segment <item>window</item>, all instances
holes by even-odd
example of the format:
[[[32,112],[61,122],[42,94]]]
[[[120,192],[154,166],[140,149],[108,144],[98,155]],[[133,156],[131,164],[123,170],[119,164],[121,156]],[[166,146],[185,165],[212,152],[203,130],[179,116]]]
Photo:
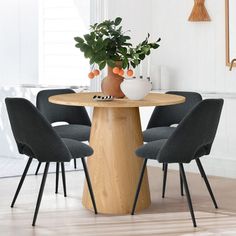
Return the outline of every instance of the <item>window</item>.
[[[90,82],[87,78],[87,75],[89,71],[89,64],[79,49],[75,48],[75,44],[74,37],[88,33],[90,22],[90,0],[41,0],[39,3],[39,36],[39,62],[39,83],[49,85],[63,85],[70,86],[74,85],[78,86],[89,86]]]

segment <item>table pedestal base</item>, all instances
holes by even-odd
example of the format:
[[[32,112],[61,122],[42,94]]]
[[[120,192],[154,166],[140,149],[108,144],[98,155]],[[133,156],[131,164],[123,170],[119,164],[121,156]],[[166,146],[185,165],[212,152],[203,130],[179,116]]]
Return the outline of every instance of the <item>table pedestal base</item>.
[[[89,157],[87,163],[93,189],[97,206],[98,213],[113,214],[129,214],[131,211],[143,161],[143,159],[137,157],[133,151],[143,143],[139,113],[139,109],[135,107],[129,108],[106,108],[94,107],[93,120],[91,131],[90,144],[94,151],[93,156]],[[148,207],[151,204],[147,172],[146,170],[145,172],[139,197],[137,204],[136,211],[139,211]],[[87,188],[87,184],[85,182],[82,203],[87,208],[93,210],[90,196]]]

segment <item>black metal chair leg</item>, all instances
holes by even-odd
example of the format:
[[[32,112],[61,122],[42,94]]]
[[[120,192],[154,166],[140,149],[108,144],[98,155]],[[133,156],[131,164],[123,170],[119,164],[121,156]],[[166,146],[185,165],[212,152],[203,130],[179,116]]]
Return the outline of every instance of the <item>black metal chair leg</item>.
[[[76,158],[74,158],[74,169],[77,169],[77,165]]]
[[[165,165],[165,163],[163,163],[162,166],[162,171],[164,171]]]
[[[67,197],[66,187],[66,183],[65,170],[64,164],[62,161],[61,165],[62,177],[63,187],[64,193],[64,197]]]
[[[44,173],[43,172],[43,177],[42,179],[40,188],[37,201],[35,211],[33,220],[32,225],[33,226],[35,226],[36,221],[39,209],[41,202],[42,197],[45,185],[48,172],[49,166],[49,162],[47,162],[45,166]]]
[[[145,159],[143,163],[143,166],[141,171],[139,180],[136,192],[134,201],[133,206],[131,213],[131,215],[134,215],[135,210],[139,194],[141,187],[142,182],[146,167],[147,161],[149,159]]]
[[[186,177],[183,165],[182,163],[179,163],[180,171],[183,183],[185,190],[185,191],[187,198],[188,204],[192,219],[193,225],[195,227],[197,227],[194,213],[192,203],[190,194],[188,186]]]
[[[198,159],[196,159],[196,162],[197,164],[202,177],[203,177],[204,180],[210,195],[212,199],[214,205],[217,210],[218,206],[217,204],[213,193],[208,180],[202,165],[200,160]]]
[[[87,167],[86,162],[84,158],[81,158],[82,164],[83,164],[83,168],[84,170],[87,183],[89,191],[93,206],[95,214],[97,214],[97,209],[95,200],[93,191],[91,183],[90,178]]]
[[[162,198],[166,197],[165,196],[166,182],[167,178],[168,164],[169,163],[163,163],[164,168],[163,175],[163,183],[162,194]]]
[[[58,193],[58,189],[59,177],[59,172],[60,166],[58,161],[56,164],[56,182],[55,193],[57,194]]]
[[[11,205],[12,209],[13,208],[16,200],[21,188],[27,173],[30,165],[32,161],[32,158],[29,158],[23,173],[19,183],[12,202]]]
[[[180,184],[181,196],[184,196],[183,183],[183,181],[181,177],[181,172],[179,169],[180,180]]]
[[[36,170],[35,175],[37,175],[41,165],[41,162],[39,162]]]

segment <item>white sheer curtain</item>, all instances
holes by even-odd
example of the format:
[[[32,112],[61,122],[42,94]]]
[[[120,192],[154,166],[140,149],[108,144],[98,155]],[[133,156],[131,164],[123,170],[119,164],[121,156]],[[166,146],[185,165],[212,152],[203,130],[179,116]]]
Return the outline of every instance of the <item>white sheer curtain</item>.
[[[100,22],[108,18],[108,0],[91,0],[91,15],[91,24],[93,24],[97,22]],[[91,81],[90,86],[90,90],[93,91],[101,91],[101,81],[102,79],[105,75],[106,68],[105,68],[100,75],[100,76],[92,80]]]
[[[39,83],[44,85],[63,86],[89,86],[90,82],[87,76],[90,68],[88,61],[80,51],[81,50],[75,48],[75,44],[74,37],[83,35],[88,33],[89,29],[91,14],[90,0],[39,0],[39,56],[40,60],[39,69]]]

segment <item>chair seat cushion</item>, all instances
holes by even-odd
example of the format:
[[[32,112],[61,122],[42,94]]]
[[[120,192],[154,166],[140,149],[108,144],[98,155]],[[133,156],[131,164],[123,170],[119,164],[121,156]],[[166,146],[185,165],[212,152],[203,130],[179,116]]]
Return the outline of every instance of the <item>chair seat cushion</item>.
[[[68,148],[71,153],[72,157],[75,158],[79,158],[91,156],[93,153],[93,149],[89,146],[83,143],[76,140],[64,138],[62,138],[62,140]]]
[[[53,128],[61,138],[65,138],[72,139],[79,141],[88,141],[90,136],[90,126],[74,124],[71,124],[67,125],[62,125],[53,127]]]
[[[62,140],[65,144],[69,150],[73,158],[78,158],[87,157],[93,154],[93,149],[89,146],[79,141],[71,139],[63,138],[62,139]],[[31,150],[30,148],[25,145],[24,144],[21,150],[21,153],[33,158],[34,158],[34,154]]]
[[[164,145],[166,143],[167,139],[162,139],[160,140],[154,141],[143,145],[136,150],[136,155],[143,158],[148,159],[157,159],[157,156],[159,152]]]
[[[156,128],[151,128],[146,130],[143,132],[143,136],[144,142],[150,142],[162,139],[167,139],[172,135],[176,128],[174,127],[154,127]]]

